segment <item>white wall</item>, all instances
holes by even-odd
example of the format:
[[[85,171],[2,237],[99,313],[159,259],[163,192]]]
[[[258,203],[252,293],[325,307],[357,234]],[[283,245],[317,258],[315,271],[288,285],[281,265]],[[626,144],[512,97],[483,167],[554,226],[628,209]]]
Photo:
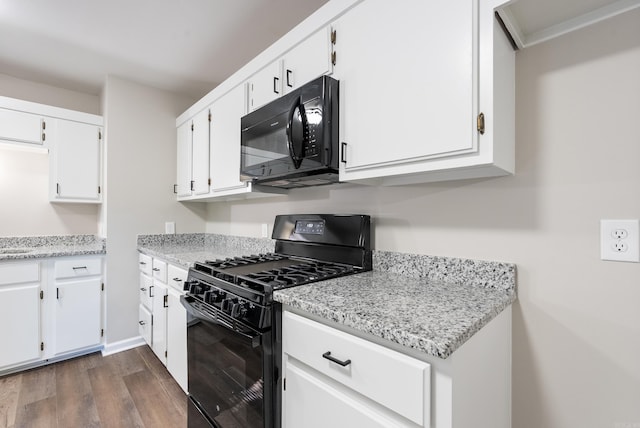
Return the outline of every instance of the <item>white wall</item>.
[[[375,248],[385,250],[515,262],[518,267],[518,298],[513,311],[513,428],[615,428],[640,427],[640,264],[600,261],[599,256],[599,220],[609,218],[640,218],[640,35],[640,11],[636,10],[596,25],[517,53],[517,174],[512,177],[388,188],[371,188],[349,185],[291,191],[289,198],[208,205],[207,232],[259,236],[261,223],[272,224],[275,214],[298,212],[354,212],[371,214],[375,219]]]
[[[26,80],[0,73],[0,95],[24,100],[83,112],[93,114],[100,114],[100,97],[95,94],[89,94],[56,87]]]
[[[0,236],[64,235],[69,234],[94,234],[98,232],[98,206],[85,204],[49,204],[48,193],[49,155],[42,152],[23,150],[14,145],[2,144],[0,148],[0,199],[2,206],[0,210]],[[0,95],[95,114],[99,112],[99,98],[95,95],[80,93],[0,74]]]
[[[136,243],[136,234],[164,233],[164,221],[175,221],[177,233],[202,232],[205,228],[206,207],[202,204],[189,205],[176,203],[173,191],[176,175],[176,142],[175,119],[193,100],[111,76],[109,76],[103,90],[103,102],[107,159],[106,167],[105,208],[101,214],[101,221],[105,222],[107,241],[107,325],[106,330],[107,344],[138,336],[138,269]]]

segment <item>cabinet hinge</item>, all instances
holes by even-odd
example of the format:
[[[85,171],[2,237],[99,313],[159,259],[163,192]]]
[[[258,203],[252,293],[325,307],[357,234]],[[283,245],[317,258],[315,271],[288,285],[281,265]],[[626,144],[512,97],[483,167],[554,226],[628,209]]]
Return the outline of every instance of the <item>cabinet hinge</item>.
[[[46,121],[43,120],[42,123],[42,129],[43,131],[46,130]]]
[[[101,337],[104,337],[104,329],[101,329]]]
[[[101,291],[104,291],[104,283],[101,283]]]
[[[41,351],[45,350],[44,349],[44,344],[45,343],[41,342],[40,347]]]
[[[43,290],[40,290],[40,299],[43,300],[44,293]]]
[[[283,378],[283,390],[286,391],[286,378]]]
[[[332,65],[336,66],[336,53],[334,50],[331,54],[331,59]]]
[[[485,118],[483,113],[480,113],[477,117],[477,130],[481,135],[484,134],[485,130]]]
[[[330,41],[331,39],[331,44],[335,45],[336,43],[336,38],[337,34],[336,30],[332,30],[331,32],[331,36]]]

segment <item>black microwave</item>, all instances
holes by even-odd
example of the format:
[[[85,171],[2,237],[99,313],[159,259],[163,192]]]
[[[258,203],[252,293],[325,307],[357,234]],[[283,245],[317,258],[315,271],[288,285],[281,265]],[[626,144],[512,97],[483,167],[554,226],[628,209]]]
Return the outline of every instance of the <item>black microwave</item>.
[[[334,183],[338,181],[338,124],[339,110],[338,106],[339,82],[327,76],[322,76],[246,115],[241,118],[241,180],[263,185],[284,188],[291,188]]]

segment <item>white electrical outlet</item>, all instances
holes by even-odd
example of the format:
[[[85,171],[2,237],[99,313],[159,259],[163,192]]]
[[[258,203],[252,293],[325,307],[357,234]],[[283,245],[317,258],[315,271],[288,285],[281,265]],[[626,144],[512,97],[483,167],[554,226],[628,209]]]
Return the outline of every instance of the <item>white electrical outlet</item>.
[[[165,233],[168,234],[175,234],[175,222],[165,222]]]
[[[601,259],[606,260],[619,261],[640,262],[640,221],[636,219],[632,220],[601,220]]]
[[[263,238],[267,238],[268,236],[268,224],[265,223],[261,225],[261,237]]]

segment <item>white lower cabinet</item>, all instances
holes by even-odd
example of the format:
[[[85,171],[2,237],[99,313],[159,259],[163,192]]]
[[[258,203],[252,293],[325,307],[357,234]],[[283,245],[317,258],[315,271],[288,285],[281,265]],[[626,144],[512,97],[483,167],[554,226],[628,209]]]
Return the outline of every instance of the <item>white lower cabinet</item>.
[[[282,424],[283,428],[351,428],[355,427],[392,428],[507,428],[511,427],[511,308],[507,308],[474,335],[445,360],[371,336],[357,336],[344,330],[344,326],[326,321],[320,322],[292,312],[285,307],[282,323]]]
[[[159,281],[154,279],[152,297],[153,301],[152,320],[152,335],[151,348],[164,365],[166,365],[167,342],[166,338],[167,328],[167,285]]]
[[[102,256],[83,256],[45,259],[30,261],[0,262],[0,341],[3,345],[0,355],[0,373],[7,373],[94,351],[101,347],[103,334],[103,306]]]
[[[140,278],[139,287],[140,291],[139,318],[139,333],[183,390],[187,393],[187,313],[180,301],[180,297],[183,293],[184,282],[187,278],[187,270],[170,264],[161,259],[140,254]],[[148,266],[153,266],[152,272],[153,278],[146,274]]]
[[[283,359],[285,378],[283,396],[284,409],[283,420],[286,428],[331,426],[336,427],[367,426],[402,427],[426,427],[430,418],[430,364],[359,338],[286,311],[283,315]]]
[[[2,343],[2,350],[0,354],[0,370],[39,359],[41,355],[41,331],[40,327],[41,303],[40,295],[41,287],[39,262],[13,262],[0,264],[0,343]]]
[[[56,260],[54,263],[55,291],[54,318],[55,332],[55,354],[57,355],[99,345],[103,336],[101,311],[102,305],[102,259],[98,257],[76,257],[67,259]]]

